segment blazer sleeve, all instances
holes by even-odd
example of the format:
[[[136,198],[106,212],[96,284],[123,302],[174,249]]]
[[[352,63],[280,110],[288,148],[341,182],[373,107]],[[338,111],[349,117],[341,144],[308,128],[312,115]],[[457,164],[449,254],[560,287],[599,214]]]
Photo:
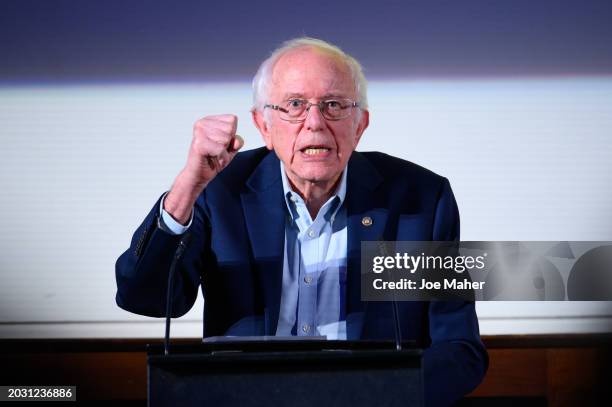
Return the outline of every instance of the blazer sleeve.
[[[130,247],[117,259],[115,268],[117,287],[116,304],[123,309],[138,314],[154,317],[165,317],[167,283],[170,267],[179,244],[184,235],[173,235],[159,227],[159,211],[161,196],[132,237]],[[206,215],[203,193],[196,202],[194,209],[194,216],[192,224],[186,232],[191,235],[187,246],[176,266],[172,299],[173,317],[180,317],[189,311],[195,302],[201,280],[200,274],[204,253],[210,234]]]
[[[474,389],[483,379],[488,367],[488,355],[481,340],[474,302],[466,301],[432,301],[429,305],[429,332],[432,344],[424,352],[425,401],[427,406],[444,406],[449,405]],[[459,240],[460,233],[458,208],[448,180],[444,179],[436,206],[433,241]]]

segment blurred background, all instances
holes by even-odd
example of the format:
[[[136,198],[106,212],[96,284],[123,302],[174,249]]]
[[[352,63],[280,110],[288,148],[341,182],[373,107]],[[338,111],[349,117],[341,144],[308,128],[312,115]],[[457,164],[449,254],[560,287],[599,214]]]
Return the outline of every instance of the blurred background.
[[[131,235],[160,195],[167,190],[185,161],[194,121],[208,114],[235,113],[239,118],[238,132],[246,139],[246,150],[264,145],[250,119],[251,95],[250,81],[260,63],[281,42],[297,36],[316,36],[339,46],[362,62],[369,84],[371,123],[358,149],[383,151],[415,162],[449,178],[460,207],[463,240],[612,240],[612,3],[608,1],[519,0],[509,1],[333,1],[181,2],[108,0],[101,1],[0,1],[0,181],[3,189],[0,201],[0,338],[161,337],[164,329],[160,320],[128,314],[115,305],[114,261],[128,246]],[[477,303],[483,335],[597,333],[612,332],[612,305],[607,302],[516,302]],[[173,337],[201,337],[202,298],[191,311],[173,324]]]

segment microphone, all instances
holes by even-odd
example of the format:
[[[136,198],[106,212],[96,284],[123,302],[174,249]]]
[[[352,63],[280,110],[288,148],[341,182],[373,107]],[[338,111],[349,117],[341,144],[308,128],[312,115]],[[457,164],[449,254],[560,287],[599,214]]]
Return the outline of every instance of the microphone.
[[[183,254],[191,238],[191,235],[188,231],[182,238],[175,252],[169,271],[167,292],[166,315],[165,329],[164,348],[164,354],[168,356],[169,352],[170,326],[172,311],[172,298],[174,277],[176,265]]]
[[[395,347],[397,351],[403,350],[402,349],[401,341],[402,342],[399,315],[397,300],[395,290],[392,290],[392,305],[394,328]],[[379,240],[378,244],[379,246],[380,252],[384,257],[388,256],[387,248],[384,241]],[[387,268],[387,276],[391,281],[391,273]]]

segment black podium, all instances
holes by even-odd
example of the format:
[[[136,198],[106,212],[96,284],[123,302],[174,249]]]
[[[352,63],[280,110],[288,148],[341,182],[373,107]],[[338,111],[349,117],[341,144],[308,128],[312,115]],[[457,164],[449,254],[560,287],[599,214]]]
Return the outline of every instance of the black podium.
[[[312,340],[299,341],[293,340],[236,340],[188,345],[173,345],[170,353],[166,355],[162,346],[151,345],[148,349],[148,403],[149,407],[172,406],[238,406],[242,407],[261,406],[321,407],[326,406],[423,406],[423,382],[421,366],[421,350],[407,343],[403,350],[396,350],[394,342],[338,341]]]

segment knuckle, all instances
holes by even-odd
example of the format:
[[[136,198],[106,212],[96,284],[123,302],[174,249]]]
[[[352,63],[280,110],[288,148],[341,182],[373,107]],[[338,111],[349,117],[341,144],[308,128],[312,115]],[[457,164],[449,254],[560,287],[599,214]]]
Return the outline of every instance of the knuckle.
[[[199,139],[194,141],[193,145],[193,149],[200,155],[207,155],[210,150],[210,144],[204,139]]]
[[[223,150],[223,146],[217,143],[212,142],[208,147],[207,150],[210,155],[212,155],[216,156],[220,155]]]
[[[223,130],[223,135],[225,139],[231,138],[233,130],[233,126],[229,123],[224,123]]]
[[[206,131],[206,125],[200,122],[196,122],[194,125],[193,130],[194,137],[197,137],[203,135]]]

